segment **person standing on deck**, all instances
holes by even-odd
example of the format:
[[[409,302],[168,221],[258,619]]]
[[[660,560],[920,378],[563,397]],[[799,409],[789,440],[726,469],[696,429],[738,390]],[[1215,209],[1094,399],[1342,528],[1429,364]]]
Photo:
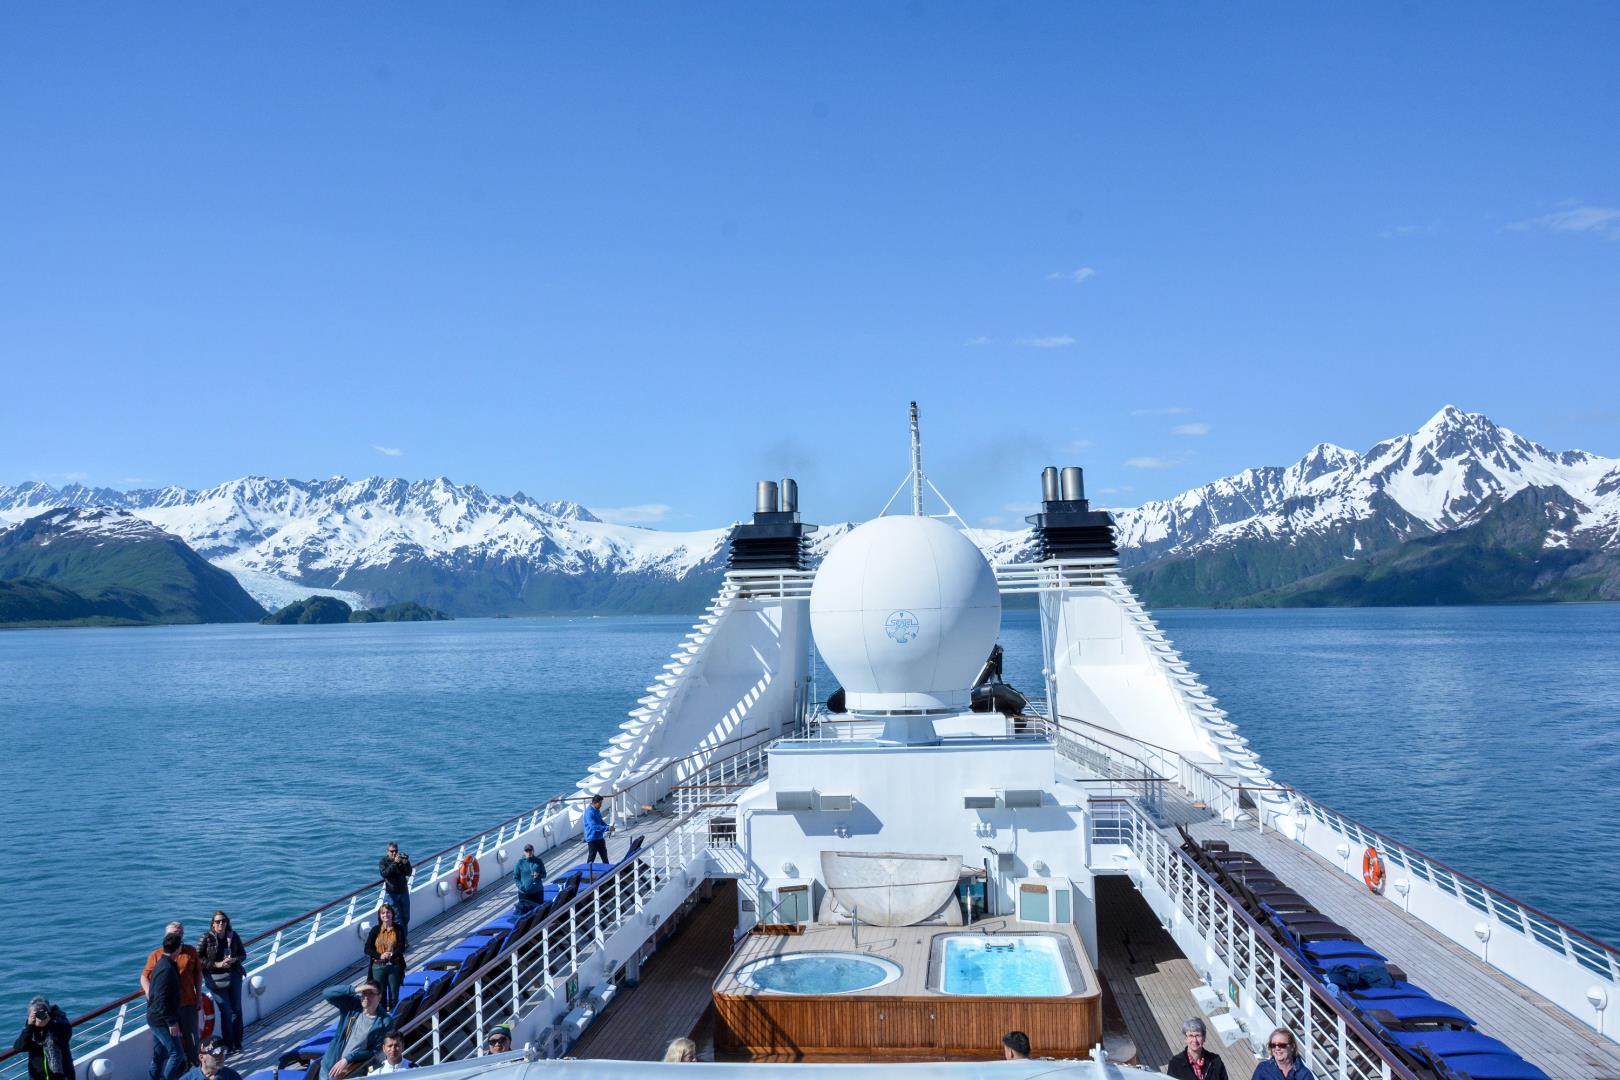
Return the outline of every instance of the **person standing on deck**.
[[[29,1080],[75,1080],[75,1070],[70,1044],[72,1029],[67,1016],[59,1006],[52,1005],[44,996],[36,996],[30,1001],[26,1024],[14,1044],[13,1050],[17,1053],[26,1053]]]
[[[377,911],[377,923],[370,931],[364,950],[369,959],[369,978],[383,989],[382,1008],[389,1010],[396,1008],[406,967],[405,954],[408,944],[406,932],[399,927],[393,906],[385,903]]]
[[[583,819],[583,834],[587,844],[586,862],[606,864],[610,862],[607,850],[606,838],[613,828],[606,822],[601,810],[604,798],[600,795],[595,795],[591,799]]]
[[[534,845],[530,843],[524,846],[524,855],[515,867],[514,878],[518,895],[516,907],[516,917],[521,920],[543,903],[546,871],[543,861],[536,855]]]
[[[342,1080],[347,1076],[361,1074],[374,1061],[392,1024],[391,1017],[381,1009],[381,987],[368,978],[353,989],[345,985],[331,987],[323,992],[323,998],[339,1011],[336,1032],[321,1061],[316,1080]]]
[[[401,929],[407,929],[410,919],[409,880],[413,870],[412,864],[407,855],[400,851],[397,843],[390,841],[379,865],[379,874],[384,883],[385,901],[394,908],[396,921]]]
[[[187,1068],[187,1058],[181,1024],[182,977],[176,958],[182,946],[182,933],[171,924],[157,953],[157,960],[150,963],[142,976],[142,985],[147,997],[147,1019],[153,1043],[152,1063],[149,1072],[149,1080],[177,1080]]]
[[[1169,1076],[1181,1080],[1227,1080],[1227,1074],[1222,1060],[1218,1055],[1205,1051],[1204,1044],[1207,1034],[1205,1024],[1201,1018],[1194,1017],[1184,1021],[1183,1028],[1186,1048],[1171,1058],[1166,1070]]]
[[[223,1045],[227,1053],[236,1053],[242,1049],[243,1028],[242,990],[246,950],[238,934],[232,929],[228,916],[222,911],[216,911],[212,917],[211,928],[200,940],[197,948],[202,974],[204,989],[215,1003],[219,1018]]]
[[[180,977],[178,1023],[180,1027],[185,1067],[196,1064],[202,968],[200,957],[194,947],[182,943],[173,958]],[[165,951],[161,946],[150,954],[141,976],[142,991],[150,996],[150,976]],[[170,922],[165,929],[165,944],[172,933],[183,942],[184,928],[180,922]]]

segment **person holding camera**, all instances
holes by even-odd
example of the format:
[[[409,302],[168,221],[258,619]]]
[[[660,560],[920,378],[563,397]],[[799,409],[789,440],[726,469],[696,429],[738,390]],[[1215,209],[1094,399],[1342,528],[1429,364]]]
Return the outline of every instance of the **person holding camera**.
[[[72,1028],[63,1010],[42,996],[36,996],[29,1003],[26,1022],[12,1049],[19,1054],[26,1053],[29,1080],[75,1080],[75,1069],[70,1047]]]
[[[400,930],[408,928],[410,912],[409,880],[413,870],[412,864],[408,856],[401,852],[397,843],[390,841],[379,865],[380,876],[384,884],[385,902],[393,908]]]

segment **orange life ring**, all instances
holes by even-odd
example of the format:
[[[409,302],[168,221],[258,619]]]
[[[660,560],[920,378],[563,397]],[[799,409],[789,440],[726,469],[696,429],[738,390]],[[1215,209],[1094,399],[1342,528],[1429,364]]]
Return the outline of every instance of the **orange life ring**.
[[[215,1028],[215,1004],[211,996],[201,991],[198,995],[199,1015],[199,1034],[198,1039],[199,1045],[205,1045],[213,1035]]]
[[[463,856],[457,867],[456,884],[458,889],[464,897],[471,897],[477,890],[480,876],[480,866],[478,860],[471,854]]]
[[[1364,881],[1371,891],[1378,893],[1382,892],[1385,879],[1385,869],[1383,861],[1377,850],[1370,846],[1365,849],[1363,859],[1363,875]]]

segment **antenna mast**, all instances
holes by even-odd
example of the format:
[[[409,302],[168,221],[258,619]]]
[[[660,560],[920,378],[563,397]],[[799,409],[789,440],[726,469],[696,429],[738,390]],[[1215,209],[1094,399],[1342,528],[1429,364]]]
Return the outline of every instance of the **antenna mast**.
[[[924,516],[923,495],[924,475],[922,470],[920,441],[919,414],[917,403],[914,401],[910,403],[910,421],[912,462],[913,512],[914,516]]]

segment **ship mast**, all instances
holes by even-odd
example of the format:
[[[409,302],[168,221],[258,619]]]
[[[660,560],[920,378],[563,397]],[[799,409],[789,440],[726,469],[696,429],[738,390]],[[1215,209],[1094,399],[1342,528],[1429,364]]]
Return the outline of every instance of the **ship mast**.
[[[922,470],[920,441],[919,414],[917,403],[914,401],[910,403],[910,423],[912,466],[911,471],[913,494],[913,516],[924,516],[923,495],[924,474]]]

